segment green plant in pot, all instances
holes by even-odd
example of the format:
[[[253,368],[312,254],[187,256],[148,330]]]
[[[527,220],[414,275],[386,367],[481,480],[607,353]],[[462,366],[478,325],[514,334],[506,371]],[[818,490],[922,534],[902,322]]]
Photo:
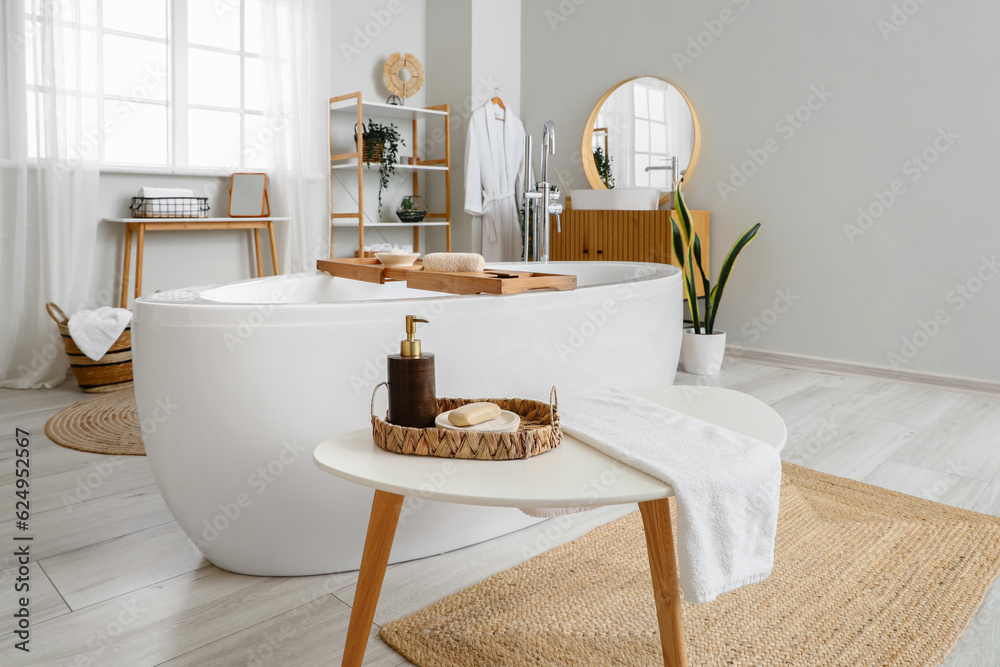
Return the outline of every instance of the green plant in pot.
[[[400,221],[406,223],[415,223],[423,221],[427,214],[427,210],[422,196],[412,195],[407,195],[402,198],[399,205],[396,210],[396,214]]]
[[[611,157],[605,153],[601,147],[594,148],[594,159],[598,174],[601,180],[608,189],[613,189],[615,185],[611,167]]]
[[[398,149],[400,145],[405,145],[405,141],[394,124],[384,125],[369,119],[367,128],[363,126],[363,160],[370,167],[372,162],[379,162],[379,215],[381,216],[383,190],[388,187],[389,181],[394,172],[398,157]]]
[[[700,239],[694,229],[690,212],[678,187],[675,196],[676,207],[671,215],[673,252],[682,270],[684,292],[691,312],[692,326],[684,331],[682,338],[681,358],[686,372],[705,375],[716,375],[721,368],[725,348],[726,332],[715,330],[715,322],[725,286],[732,273],[737,256],[755,237],[761,225],[756,223],[744,232],[726,255],[714,287],[705,272]],[[705,304],[703,311],[696,295],[699,283],[703,289]]]

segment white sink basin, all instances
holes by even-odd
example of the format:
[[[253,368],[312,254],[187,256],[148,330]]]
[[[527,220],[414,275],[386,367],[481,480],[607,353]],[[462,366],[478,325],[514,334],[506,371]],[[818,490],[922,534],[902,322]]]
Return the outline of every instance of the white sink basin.
[[[573,210],[657,210],[660,197],[660,190],[652,187],[646,188],[641,187],[637,188],[571,190],[572,206]]]

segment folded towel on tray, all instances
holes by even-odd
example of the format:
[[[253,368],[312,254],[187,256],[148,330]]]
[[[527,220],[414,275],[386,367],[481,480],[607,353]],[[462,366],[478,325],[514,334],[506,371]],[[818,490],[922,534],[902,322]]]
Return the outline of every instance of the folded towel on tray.
[[[95,310],[86,310],[77,312],[70,317],[67,325],[73,341],[76,345],[86,356],[95,361],[100,360],[117,340],[128,325],[131,318],[131,312],[125,309],[108,307],[102,307]]]
[[[561,397],[559,408],[562,430],[567,434],[628,465],[670,484],[675,491],[679,572],[683,593],[688,602],[709,602],[722,593],[765,580],[772,571],[781,481],[781,462],[776,450],[763,442],[702,421],[617,389],[594,389]]]

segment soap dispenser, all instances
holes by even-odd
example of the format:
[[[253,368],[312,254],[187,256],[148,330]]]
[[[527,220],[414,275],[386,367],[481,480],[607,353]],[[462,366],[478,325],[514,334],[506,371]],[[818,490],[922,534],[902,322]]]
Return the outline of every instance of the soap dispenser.
[[[432,427],[438,414],[435,379],[434,354],[422,353],[420,341],[415,339],[417,322],[428,323],[428,321],[409,314],[406,318],[406,339],[401,342],[400,354],[388,355],[387,363],[388,383],[388,422],[396,425],[419,428]]]

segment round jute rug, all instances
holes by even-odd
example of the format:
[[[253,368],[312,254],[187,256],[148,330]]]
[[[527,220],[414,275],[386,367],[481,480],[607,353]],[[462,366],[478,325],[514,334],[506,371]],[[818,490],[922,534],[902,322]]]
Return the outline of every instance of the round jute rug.
[[[99,398],[78,402],[60,412],[48,420],[45,429],[47,436],[56,443],[65,447],[82,451],[116,455],[145,455],[136,408],[133,389],[129,389],[105,394]]]

